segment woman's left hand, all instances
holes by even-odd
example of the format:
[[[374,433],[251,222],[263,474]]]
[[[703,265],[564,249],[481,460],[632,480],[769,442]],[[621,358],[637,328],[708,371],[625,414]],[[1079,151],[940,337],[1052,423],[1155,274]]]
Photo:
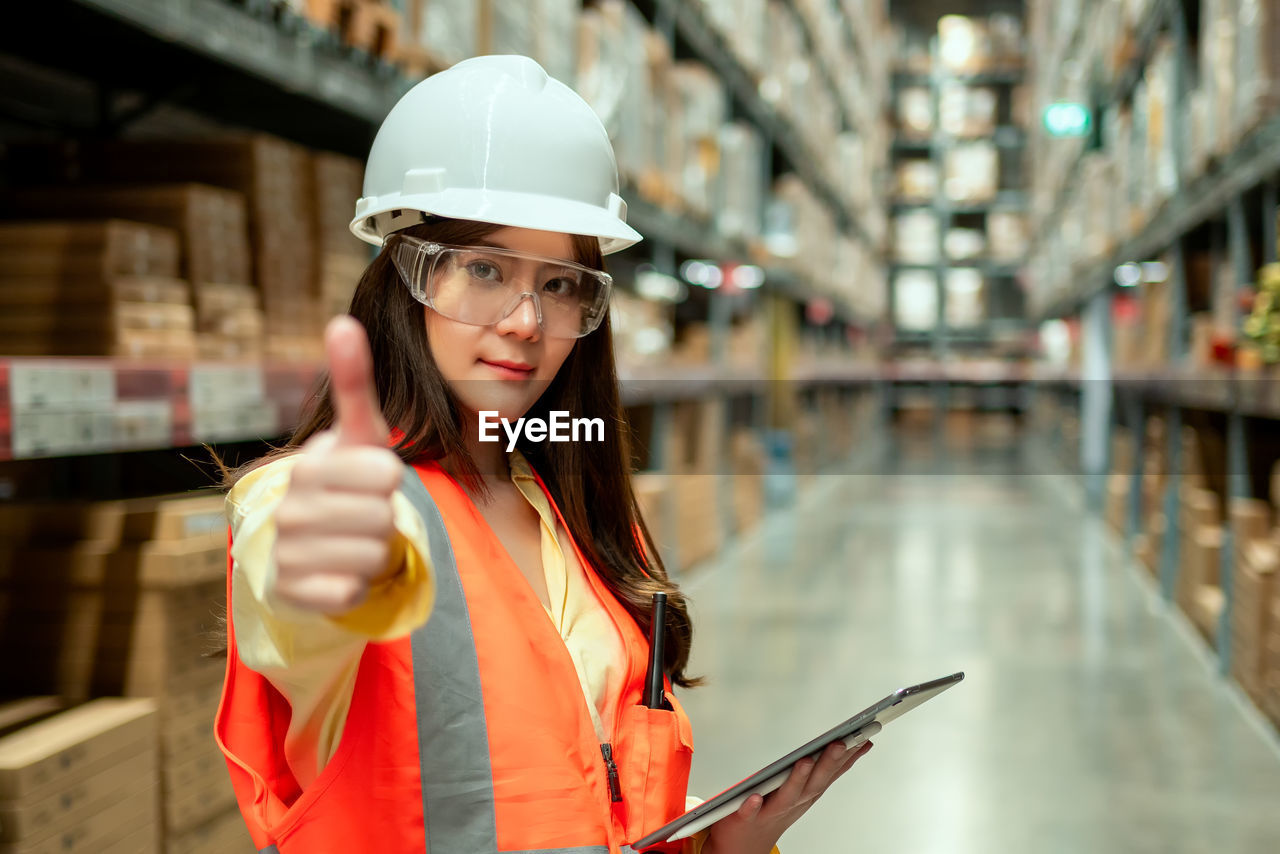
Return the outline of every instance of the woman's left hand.
[[[867,742],[850,752],[841,742],[829,746],[816,761],[812,758],[804,759],[794,765],[788,778],[781,787],[766,796],[752,795],[737,811],[712,825],[701,854],[769,854],[785,831],[801,817],[826,791],[830,785],[852,767],[854,763],[871,749],[873,743]]]

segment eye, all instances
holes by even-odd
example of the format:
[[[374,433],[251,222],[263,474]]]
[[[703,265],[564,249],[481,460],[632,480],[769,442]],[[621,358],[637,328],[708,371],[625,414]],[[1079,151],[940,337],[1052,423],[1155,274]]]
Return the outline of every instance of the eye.
[[[577,295],[579,291],[579,283],[574,279],[567,277],[561,277],[547,281],[544,286],[544,293],[555,296],[568,297],[572,297]]]
[[[500,268],[496,265],[486,260],[475,260],[468,263],[465,268],[473,279],[492,282],[498,282],[502,280],[502,276]]]

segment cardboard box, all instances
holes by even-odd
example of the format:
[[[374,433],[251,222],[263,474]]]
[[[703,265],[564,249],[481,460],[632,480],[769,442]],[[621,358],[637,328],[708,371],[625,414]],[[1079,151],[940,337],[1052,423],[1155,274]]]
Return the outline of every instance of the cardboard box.
[[[46,794],[96,771],[99,764],[108,759],[118,759],[120,754],[130,754],[145,750],[155,743],[157,720],[155,701],[148,699],[103,698],[94,700],[0,739],[0,800],[22,800]]]
[[[349,224],[354,214],[354,204],[363,194],[363,182],[364,164],[357,159],[329,152],[315,152],[310,155],[310,169],[313,186],[317,260],[333,253],[367,259],[369,255],[369,246],[358,239],[349,231]]]
[[[680,570],[686,570],[715,554],[720,547],[721,530],[718,501],[718,474],[689,473],[673,476],[672,481],[676,511],[676,527],[677,565]]]
[[[671,492],[671,478],[667,475],[655,472],[646,472],[633,475],[632,484],[641,515],[659,552],[669,553],[674,546],[669,528]]]
[[[0,703],[0,738],[12,732],[37,722],[61,711],[64,703],[60,698],[52,696],[38,696],[18,699]]]
[[[159,834],[156,791],[154,786],[110,808],[86,818],[73,826],[53,829],[50,834],[34,841],[17,843],[0,848],[4,854],[150,854],[159,850]]]
[[[52,547],[75,543],[82,545],[96,543],[106,548],[125,543],[139,544],[151,540],[175,540],[210,534],[226,535],[225,500],[220,492],[195,491],[186,493],[121,500],[88,502],[33,502],[0,505],[0,535],[11,545]]]
[[[1254,541],[1268,540],[1271,534],[1272,524],[1272,508],[1268,501],[1258,499],[1233,498],[1230,503],[1230,517],[1234,541],[1237,549],[1237,556],[1243,555],[1243,550]]]
[[[225,812],[202,824],[180,832],[166,834],[165,845],[166,854],[256,854],[257,848],[253,845],[241,813],[238,809]]]
[[[312,211],[314,182],[310,152],[298,145],[264,134],[158,141],[136,140],[61,146],[49,157],[72,162],[82,180],[119,183],[197,182],[236,191],[245,199],[253,259],[253,281],[263,295],[315,301],[318,295],[315,274],[315,239],[313,221],[305,212]],[[276,321],[285,325],[297,321],[291,314],[276,316],[266,307],[269,330]]]
[[[1190,615],[1193,623],[1210,644],[1211,648],[1216,646],[1221,617],[1225,604],[1225,599],[1221,588],[1214,586],[1203,586],[1195,593],[1194,606]]]
[[[22,566],[39,567],[40,580],[47,584],[62,584],[80,587],[95,587],[113,583],[160,589],[179,587],[225,577],[226,543],[224,535],[205,533],[180,540],[147,542],[124,548],[93,542],[81,543],[68,548],[43,548],[23,549],[14,558],[19,576],[31,578],[30,574],[24,575]]]
[[[1246,692],[1257,699],[1262,693],[1262,682],[1266,672],[1265,647],[1268,635],[1272,604],[1276,591],[1276,578],[1280,568],[1280,545],[1270,540],[1253,540],[1244,544],[1238,551],[1234,581],[1231,628],[1232,652],[1232,671]]]
[[[86,277],[97,280],[118,276],[153,276],[176,278],[179,274],[179,238],[175,230],[119,219],[93,221],[29,221],[0,223],[0,280],[16,279],[21,280],[41,279],[76,280]]]
[[[203,184],[130,184],[126,185],[24,188],[10,192],[7,197],[8,206],[20,215],[80,218],[89,217],[111,217],[178,229],[182,242],[182,266],[180,274],[198,287],[212,283],[248,285],[252,283],[247,212],[243,196],[235,191]]]
[[[155,276],[111,275],[103,277],[90,275],[73,279],[45,278],[0,278],[0,309],[8,318],[32,314],[42,316],[51,310],[67,310],[70,305],[81,311],[94,310],[101,312],[121,303],[155,303],[189,305],[191,301],[191,288],[186,280]]]
[[[1127,526],[1128,508],[1128,501],[1130,486],[1130,476],[1122,473],[1114,473],[1109,476],[1107,483],[1107,495],[1105,516],[1111,528],[1119,534],[1123,534]]]
[[[235,794],[223,759],[221,763],[210,763],[204,776],[179,791],[169,791],[165,793],[163,808],[165,829],[170,832],[182,832],[199,826],[225,812],[236,804]]]
[[[30,843],[74,827],[108,810],[118,812],[129,807],[127,802],[148,796],[156,788],[157,756],[154,744],[128,753],[121,752],[96,764],[92,773],[40,795],[16,800],[0,800],[0,843]]]
[[[120,582],[101,590],[42,588],[32,585],[14,585],[10,590],[5,636],[25,638],[27,654],[3,664],[5,681],[31,691],[48,691],[75,698],[104,695],[155,696],[186,687],[220,683],[226,666],[224,660],[208,657],[220,626],[224,582],[216,580],[164,590],[145,590]]]

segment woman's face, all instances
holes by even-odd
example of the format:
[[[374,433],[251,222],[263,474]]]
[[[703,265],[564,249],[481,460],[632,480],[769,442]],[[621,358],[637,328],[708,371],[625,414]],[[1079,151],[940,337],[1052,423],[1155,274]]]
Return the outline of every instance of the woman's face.
[[[473,326],[449,319],[424,306],[426,329],[431,355],[454,393],[470,413],[497,411],[500,417],[513,421],[526,413],[550,384],[575,344],[575,338],[548,338],[540,328],[532,301],[526,297],[508,316],[491,326]],[[565,234],[509,227],[488,234],[480,243],[570,261],[575,261],[571,238]],[[528,281],[524,289],[534,291],[536,283]]]

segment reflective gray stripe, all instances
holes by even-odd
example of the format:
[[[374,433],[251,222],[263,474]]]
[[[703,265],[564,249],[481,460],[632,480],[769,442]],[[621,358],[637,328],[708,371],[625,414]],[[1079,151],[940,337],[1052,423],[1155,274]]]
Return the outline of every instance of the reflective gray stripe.
[[[259,854],[279,854],[278,849],[274,844],[268,847],[260,850]]]
[[[441,513],[414,468],[409,468],[401,488],[425,522],[436,583],[436,601],[429,621],[411,635],[411,641],[427,853],[497,854],[495,801],[478,662],[469,614],[454,556]],[[594,845],[581,847],[502,852],[506,854],[609,854],[608,846]],[[622,847],[622,854],[636,854],[630,846]]]
[[[490,757],[477,655],[467,606],[443,518],[415,469],[409,466],[402,488],[425,522],[436,583],[436,602],[429,621],[411,635],[411,642],[425,830],[425,851],[440,854],[493,854],[497,853],[495,808]]]

